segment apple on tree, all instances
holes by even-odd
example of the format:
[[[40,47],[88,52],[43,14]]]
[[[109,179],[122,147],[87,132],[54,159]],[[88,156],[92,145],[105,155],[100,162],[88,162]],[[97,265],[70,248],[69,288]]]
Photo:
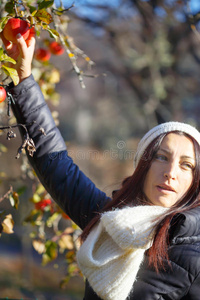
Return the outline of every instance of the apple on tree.
[[[57,55],[62,55],[64,52],[65,51],[63,46],[59,43],[55,41],[51,42],[49,45],[49,49],[52,54]]]
[[[16,35],[20,33],[23,36],[24,40],[27,40],[29,36],[30,32],[30,27],[29,23],[25,20],[18,18],[10,18],[6,24],[3,30],[3,34],[6,39],[11,42],[15,44],[17,43]]]
[[[35,208],[38,210],[44,211],[47,206],[51,206],[52,204],[52,203],[51,199],[42,199],[42,200],[36,203],[35,204]]]
[[[51,55],[50,51],[44,48],[38,48],[35,52],[35,58],[39,61],[44,62],[49,60],[51,56]]]
[[[7,94],[6,93],[6,89],[5,91],[4,87],[0,86],[0,103],[4,101],[6,98]]]

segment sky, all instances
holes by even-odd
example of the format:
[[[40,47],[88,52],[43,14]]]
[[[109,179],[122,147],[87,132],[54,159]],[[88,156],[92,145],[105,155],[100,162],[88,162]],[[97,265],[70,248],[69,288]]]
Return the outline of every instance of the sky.
[[[120,0],[100,0],[102,1],[96,0],[62,0],[62,4],[63,3],[65,7],[69,7],[70,5],[74,3],[76,11],[81,15],[90,17],[91,19],[95,19],[97,20],[102,18],[106,13],[105,9],[101,11],[101,9],[95,10],[94,7],[96,5],[108,6],[117,8],[122,1]],[[182,0],[183,2],[188,4],[191,13],[194,14],[200,11],[200,0]],[[162,16],[162,13],[166,13],[162,7],[158,7],[156,12]],[[165,0],[167,5],[168,3],[171,7],[176,1],[177,0]],[[55,0],[55,3],[59,4],[61,0]],[[141,1],[147,2],[150,0],[142,0]],[[181,12],[179,12],[180,16],[181,18]],[[183,14],[182,18],[185,15]]]
[[[121,0],[100,0],[102,1],[96,0],[71,0],[71,4],[69,0],[64,0],[62,1],[64,5],[69,6],[73,3],[74,3],[76,7],[84,6],[87,2],[87,5],[90,5],[90,3],[94,5],[96,4],[114,6],[112,7],[117,7]],[[188,2],[191,10],[194,13],[198,11],[200,11],[200,0],[181,0],[187,2]],[[166,2],[168,2],[172,4],[173,5],[174,0],[166,0]],[[56,3],[60,3],[60,1],[59,0],[55,0]],[[148,3],[148,0],[140,0],[143,1],[147,1]]]
[[[200,11],[200,0],[190,0],[189,2],[190,8],[192,13],[196,13],[196,12]]]

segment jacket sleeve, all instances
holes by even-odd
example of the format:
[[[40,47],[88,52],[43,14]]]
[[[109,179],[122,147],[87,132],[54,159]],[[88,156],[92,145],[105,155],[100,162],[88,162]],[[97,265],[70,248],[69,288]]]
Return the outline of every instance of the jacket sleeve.
[[[106,194],[98,189],[93,182],[80,171],[78,167],[68,155],[65,143],[53,119],[50,111],[46,103],[39,87],[32,75],[16,86],[8,88],[12,98],[12,109],[16,118],[18,123],[27,124],[28,133],[35,143],[36,151],[32,157],[28,156],[29,161],[36,173],[39,179],[48,192],[57,203],[79,227],[83,229],[93,217],[95,213],[100,211],[110,199]],[[38,125],[40,125],[45,131],[46,135],[42,135]],[[23,128],[20,131],[22,136],[24,135]]]

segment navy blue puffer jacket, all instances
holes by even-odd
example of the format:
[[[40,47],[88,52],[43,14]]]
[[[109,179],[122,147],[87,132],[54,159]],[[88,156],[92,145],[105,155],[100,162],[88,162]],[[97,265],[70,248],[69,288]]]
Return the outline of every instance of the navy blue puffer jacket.
[[[106,194],[98,189],[91,180],[82,173],[77,166],[68,155],[65,143],[59,131],[56,127],[52,117],[38,85],[31,76],[15,87],[10,87],[9,90],[13,97],[12,109],[19,123],[28,124],[35,120],[37,124],[28,126],[29,133],[36,145],[37,150],[32,159],[29,155],[29,160],[41,182],[57,203],[82,230],[93,217],[110,199]],[[148,253],[138,273],[137,280],[130,295],[129,300],[175,300],[179,299],[188,300],[200,300],[200,207],[178,216],[176,224],[171,230],[169,253],[171,268],[166,262],[166,271],[160,271],[158,275],[154,269],[148,266]],[[100,299],[94,292],[86,280],[85,300],[95,300]],[[42,135],[38,128],[38,123],[45,129],[46,135]],[[21,131],[22,136],[25,133]]]

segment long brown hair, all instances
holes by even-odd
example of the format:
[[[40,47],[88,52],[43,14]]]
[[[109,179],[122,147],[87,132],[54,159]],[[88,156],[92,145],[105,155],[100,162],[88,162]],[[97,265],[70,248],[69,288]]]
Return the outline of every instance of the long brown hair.
[[[168,251],[167,251],[169,243],[169,234],[170,224],[174,216],[178,213],[184,212],[200,205],[199,197],[200,189],[200,146],[192,137],[184,133],[177,131],[173,131],[175,133],[187,136],[193,141],[196,162],[193,177],[193,182],[186,195],[185,195],[170,208],[162,220],[158,221],[158,225],[156,227],[154,240],[152,246],[148,251],[149,264],[155,268],[158,273],[159,268],[164,268],[164,258],[169,262]],[[152,141],[143,154],[132,176],[128,177],[123,181],[120,189],[114,193],[111,201],[104,207],[102,212],[110,211],[116,208],[121,208],[125,206],[153,205],[145,196],[143,193],[143,187],[146,175],[150,167],[155,155],[158,150],[163,139],[168,134],[162,134]],[[85,228],[81,236],[81,240],[84,241],[93,227],[101,218],[101,214],[99,212]]]

